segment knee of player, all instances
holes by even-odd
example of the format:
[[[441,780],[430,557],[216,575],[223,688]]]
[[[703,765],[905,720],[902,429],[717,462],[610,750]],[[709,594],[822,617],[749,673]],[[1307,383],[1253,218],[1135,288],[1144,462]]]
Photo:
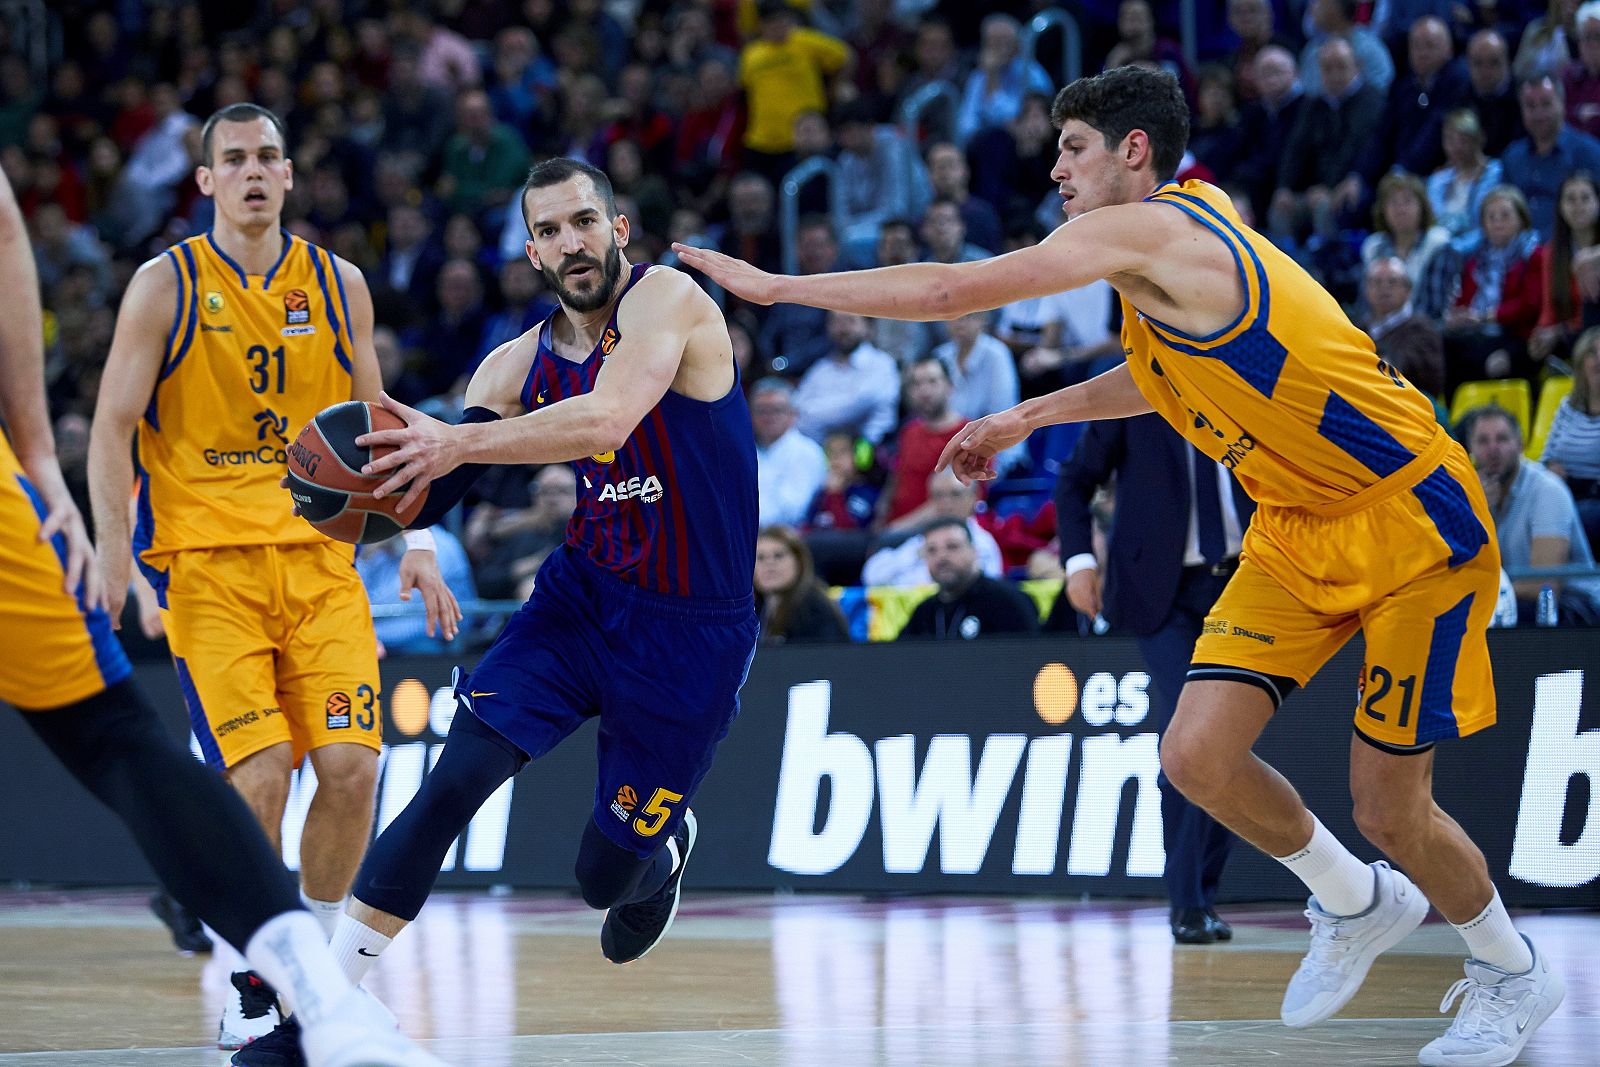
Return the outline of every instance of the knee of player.
[[[1361,834],[1372,844],[1386,854],[1393,855],[1397,849],[1403,851],[1406,843],[1426,825],[1425,809],[1419,810],[1411,804],[1397,804],[1375,795],[1358,793],[1354,799],[1353,818]]]
[[[314,760],[319,793],[327,789],[333,799],[358,804],[368,804],[375,793],[378,776],[378,752],[364,746],[340,745],[321,750]],[[335,752],[334,748],[352,750]]]
[[[1162,740],[1160,754],[1161,769],[1171,784],[1188,798],[1197,802],[1208,792],[1217,773],[1217,769],[1198,740],[1191,738],[1188,731],[1170,730]]]

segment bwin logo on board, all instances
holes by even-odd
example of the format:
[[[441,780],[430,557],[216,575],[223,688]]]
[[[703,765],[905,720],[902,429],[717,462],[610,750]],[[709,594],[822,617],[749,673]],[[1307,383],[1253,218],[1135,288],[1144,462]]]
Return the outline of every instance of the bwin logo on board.
[[[852,733],[828,730],[833,683],[815,680],[789,689],[786,728],[768,862],[772,867],[796,874],[825,875],[853,859],[878,808],[885,873],[917,874],[928,868],[934,828],[939,830],[938,870],[945,874],[976,874],[985,863],[1001,813],[1020,775],[1022,792],[1010,871],[1021,876],[1056,874],[1074,734],[939,734],[928,739],[921,768],[916,767],[917,738],[909,734],[883,738],[870,745]],[[1071,875],[1111,875],[1115,835],[1126,782],[1136,780],[1132,833],[1124,872],[1130,877],[1161,877],[1165,863],[1160,809],[1158,737],[1153,731],[1078,735],[1079,765],[1065,872]],[[1147,674],[1131,671],[1120,679],[1104,672],[1091,677],[1085,687],[1084,719],[1092,727],[1141,725],[1148,713]],[[828,808],[819,829],[818,810],[824,777],[830,781]]]

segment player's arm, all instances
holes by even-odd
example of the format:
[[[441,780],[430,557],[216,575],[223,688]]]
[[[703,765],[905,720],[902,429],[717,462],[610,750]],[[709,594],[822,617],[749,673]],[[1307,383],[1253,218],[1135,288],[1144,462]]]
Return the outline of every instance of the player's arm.
[[[406,549],[399,566],[399,596],[402,601],[410,601],[413,588],[421,593],[425,609],[425,631],[430,638],[437,629],[443,641],[454,640],[462,614],[458,601],[443,577],[437,561],[437,551],[431,531],[424,528],[406,533]],[[347,299],[348,331],[351,341],[351,396],[354,400],[380,402],[383,390],[380,368],[373,339],[374,313],[369,289],[359,268],[343,259],[333,257]]]
[[[504,422],[464,428],[461,444],[461,462],[498,463],[544,463],[568,461],[621,448],[636,427],[663,396],[677,376],[686,347],[698,331],[725,328],[713,301],[683,272],[658,269],[634,286],[619,312],[618,326],[621,340],[606,359],[591,390]]]
[[[1099,208],[1061,226],[1041,243],[990,259],[960,264],[917,263],[865,270],[799,276],[775,275],[713,250],[674,244],[673,248],[682,260],[739,297],[758,304],[785,302],[862,315],[914,321],[948,320],[1022,300],[1075,289],[1100,279],[1141,275],[1162,246],[1170,227],[1170,212],[1142,203]]]
[[[686,345],[704,333],[722,330],[722,345],[727,346],[726,329],[714,304],[684,273],[659,269],[635,286],[619,315],[621,341],[607,358],[592,390],[516,417],[450,427],[386,399],[385,404],[407,421],[407,428],[364,434],[357,443],[393,445],[395,450],[367,465],[367,473],[391,473],[391,477],[374,491],[378,498],[410,485],[399,510],[409,507],[410,498],[441,476],[461,466],[489,464],[541,464],[566,461],[618,449],[676,379]]]
[[[124,294],[101,383],[92,424],[89,457],[89,483],[108,613],[116,624],[127,593],[132,564],[128,501],[134,485],[132,451],[135,430],[156,388],[172,324],[177,293],[175,273],[164,255],[142,265]]]
[[[373,339],[375,319],[370,291],[362,273],[355,265],[338,257],[333,257],[347,300],[349,321],[347,326],[352,345],[351,362],[351,400],[378,402],[383,389],[379,364]]]
[[[1060,423],[1130,417],[1154,410],[1138,388],[1125,362],[1087,381],[1021,403],[1003,411],[976,420],[951,439],[942,452],[935,469],[951,468],[963,482],[994,479],[993,457],[1022,441],[1035,429]]]
[[[63,590],[70,595],[77,589],[80,579],[87,579],[83,592],[84,603],[92,608],[100,605],[103,598],[92,546],[81,515],[67,488],[57,460],[44,383],[43,333],[40,298],[34,259],[22,215],[8,180],[0,173],[0,292],[7,294],[7,309],[0,317],[0,412],[14,451],[32,486],[43,502],[45,512],[38,536],[43,541],[62,533],[66,543]]]

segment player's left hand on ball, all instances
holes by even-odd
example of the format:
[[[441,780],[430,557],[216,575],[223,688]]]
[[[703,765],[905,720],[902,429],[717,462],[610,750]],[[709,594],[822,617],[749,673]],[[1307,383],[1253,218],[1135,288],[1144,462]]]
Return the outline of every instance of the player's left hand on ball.
[[[459,463],[454,457],[455,434],[452,427],[403,404],[384,393],[379,396],[382,406],[406,422],[405,429],[377,430],[357,437],[354,442],[361,447],[390,446],[393,450],[363,466],[362,473],[368,475],[393,474],[373,491],[373,496],[378,499],[407,488],[397,510],[403,514],[412,507],[432,481],[453,469]]]
[[[412,549],[403,554],[399,571],[400,599],[409,602],[413,588],[421,592],[426,612],[425,632],[432,637],[436,628],[442,641],[452,641],[459,631],[458,626],[463,617],[457,599],[444,580],[438,566],[436,552],[425,549]]]
[[[682,263],[701,272],[730,293],[749,302],[769,306],[777,300],[776,285],[777,277],[746,262],[711,249],[700,248],[675,242],[672,247]]]

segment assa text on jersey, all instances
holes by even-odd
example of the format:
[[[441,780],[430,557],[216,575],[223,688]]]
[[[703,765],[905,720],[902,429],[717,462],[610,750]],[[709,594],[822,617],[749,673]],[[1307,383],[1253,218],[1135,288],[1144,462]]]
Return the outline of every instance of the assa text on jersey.
[[[608,483],[603,486],[598,497],[598,501],[622,501],[636,498],[645,503],[653,503],[659,501],[664,495],[664,486],[657,476],[651,475],[642,479],[636,476],[616,483]]]

